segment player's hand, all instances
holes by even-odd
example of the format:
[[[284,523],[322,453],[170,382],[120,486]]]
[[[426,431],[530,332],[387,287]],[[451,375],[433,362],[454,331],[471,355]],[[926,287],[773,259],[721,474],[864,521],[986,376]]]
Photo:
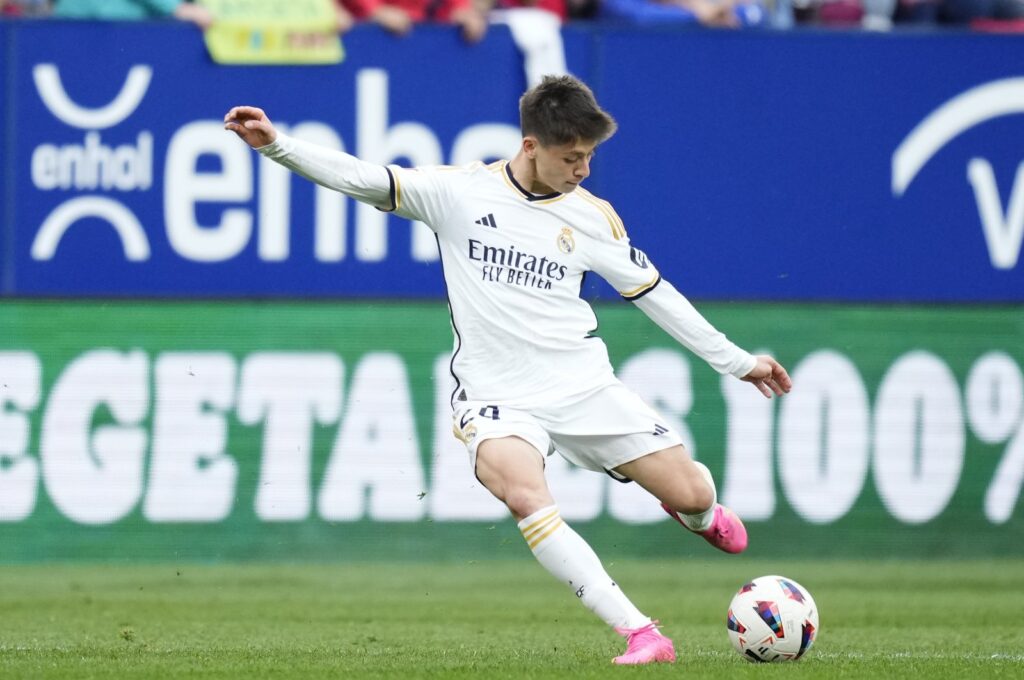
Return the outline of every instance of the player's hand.
[[[789,392],[792,387],[792,380],[783,366],[773,358],[767,355],[755,355],[757,362],[755,366],[742,380],[754,384],[765,397],[770,399],[773,393],[779,396]]]
[[[262,109],[250,106],[235,106],[224,117],[224,128],[236,133],[239,137],[253,148],[257,148],[268,145],[276,140],[277,132],[273,125]]]

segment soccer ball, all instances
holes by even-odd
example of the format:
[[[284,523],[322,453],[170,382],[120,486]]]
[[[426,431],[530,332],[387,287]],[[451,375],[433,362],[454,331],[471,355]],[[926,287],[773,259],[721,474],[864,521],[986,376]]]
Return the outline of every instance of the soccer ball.
[[[803,656],[812,646],[819,627],[818,610],[809,592],[794,580],[779,575],[770,575],[757,578],[744,585],[735,595],[730,603],[727,618],[728,634],[735,649],[746,659],[753,662],[795,661]]]

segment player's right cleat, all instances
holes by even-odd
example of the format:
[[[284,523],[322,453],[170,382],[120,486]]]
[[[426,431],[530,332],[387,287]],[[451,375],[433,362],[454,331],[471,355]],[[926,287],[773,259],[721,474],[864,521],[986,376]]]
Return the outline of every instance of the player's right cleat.
[[[615,628],[616,632],[627,638],[627,647],[626,654],[613,658],[612,663],[622,665],[638,665],[659,662],[674,662],[676,658],[673,642],[658,631],[656,620],[637,629]]]
[[[714,510],[713,520],[709,528],[699,532],[693,531],[703,537],[713,546],[725,552],[734,554],[742,552],[746,549],[748,542],[747,532],[744,525],[738,516],[728,508],[717,503]],[[662,502],[661,507],[674,519],[690,531],[679,515]]]

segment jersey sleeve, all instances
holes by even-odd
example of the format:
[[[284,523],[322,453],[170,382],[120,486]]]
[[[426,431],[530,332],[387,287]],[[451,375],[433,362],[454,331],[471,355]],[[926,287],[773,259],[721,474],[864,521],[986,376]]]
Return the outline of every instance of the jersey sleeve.
[[[741,379],[756,366],[756,358],[733,343],[701,315],[692,304],[667,281],[663,281],[651,294],[635,300],[635,304],[660,327],[685,347],[704,360],[720,374],[729,374]]]
[[[459,169],[448,166],[429,166],[414,168],[405,168],[393,165],[386,167],[392,181],[390,210],[403,217],[424,222],[436,232],[443,222],[453,202],[460,175]]]
[[[344,152],[316,145],[278,132],[275,142],[256,150],[261,154],[277,162],[304,177],[325,187],[338,191],[384,211],[427,223],[435,231],[451,205],[455,185],[460,174],[458,168],[444,167],[403,168],[398,166],[385,166],[369,163]]]
[[[757,362],[753,356],[733,343],[701,315],[686,298],[667,281],[663,281],[660,273],[644,252],[632,245],[619,218],[608,204],[604,203],[602,207],[608,222],[608,230],[600,230],[590,268],[608,281],[622,297],[633,302],[660,327],[682,345],[704,360],[719,373],[742,377],[751,371]]]
[[[601,225],[593,242],[589,260],[589,268],[598,274],[616,289],[623,298],[633,301],[643,297],[660,284],[661,277],[656,267],[642,251],[632,246],[623,226],[622,221],[607,202],[601,201],[597,204],[603,219],[597,220]]]
[[[387,169],[382,166],[366,162],[344,152],[310,143],[279,132],[273,143],[256,149],[260,154],[275,161],[303,177],[332,190],[338,191],[358,200],[383,209],[391,205],[393,200],[393,181]]]

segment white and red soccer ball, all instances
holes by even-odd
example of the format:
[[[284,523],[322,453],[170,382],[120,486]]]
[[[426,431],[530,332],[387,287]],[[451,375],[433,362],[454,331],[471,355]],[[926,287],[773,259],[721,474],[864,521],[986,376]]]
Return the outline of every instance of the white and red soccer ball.
[[[774,574],[754,579],[740,588],[730,603],[727,619],[728,634],[735,649],[746,659],[753,662],[797,661],[811,648],[819,627],[818,609],[809,592],[793,579]]]

